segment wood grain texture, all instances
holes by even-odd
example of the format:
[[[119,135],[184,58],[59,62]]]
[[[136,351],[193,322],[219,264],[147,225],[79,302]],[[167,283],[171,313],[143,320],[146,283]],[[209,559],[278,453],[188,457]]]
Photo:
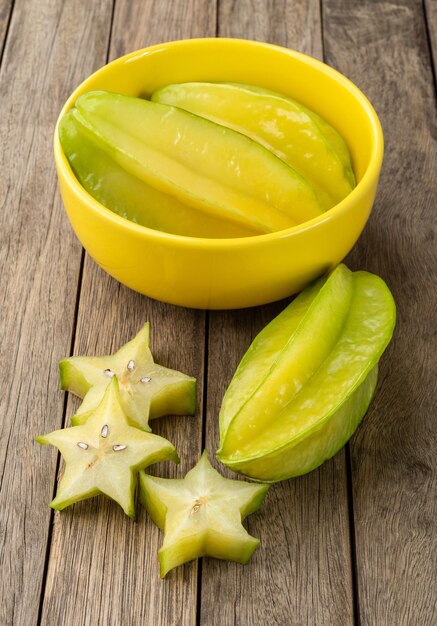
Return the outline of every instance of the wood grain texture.
[[[218,25],[218,36],[251,39],[273,43],[301,51],[322,60],[323,54],[321,31],[320,6],[319,0],[221,0],[219,4]]]
[[[164,582],[160,580],[157,553],[162,540],[161,534],[139,504],[137,523],[132,522],[116,504],[101,497],[72,506],[61,513],[56,512],[42,623],[50,625],[59,619],[61,624],[138,624],[194,624],[196,609],[197,569],[195,563],[179,569]],[[183,476],[197,460],[200,450],[202,419],[201,413],[204,339],[204,314],[152,301],[123,287],[89,261],[84,268],[75,347],[75,354],[110,354],[133,336],[146,320],[150,320],[152,333],[152,352],[157,363],[195,375],[199,383],[198,410],[195,417],[166,417],[152,422],[152,431],[174,442],[181,459],[180,467],[166,462],[153,467],[149,471],[165,477]],[[79,401],[71,399],[68,404],[67,415],[72,415]]]
[[[165,581],[160,581],[157,555],[163,536],[139,505],[137,524],[127,519],[114,503],[106,501],[103,497],[76,505],[69,510],[56,514],[43,611],[42,623],[50,626],[55,623],[78,626],[85,624],[120,625],[187,625],[196,623],[197,591],[197,562],[191,563],[170,573]],[[147,319],[151,322],[153,356],[158,363],[194,375],[198,381],[198,409],[195,417],[168,417],[152,422],[153,431],[174,443],[181,459],[179,467],[166,462],[154,467],[150,471],[164,477],[183,476],[197,461],[201,453],[203,376],[205,333],[205,313],[152,301],[122,286],[99,269],[90,258],[86,256],[81,289],[74,354],[101,354],[112,352],[134,335]],[[205,1],[170,3],[154,2],[116,2],[110,53],[111,58],[156,42],[193,36],[215,35],[215,16],[213,3]],[[78,402],[69,399],[67,414],[71,415]]]
[[[215,36],[216,30],[216,0],[183,0],[167,1],[151,0],[136,1],[123,0],[116,2],[114,20],[115,35],[111,47],[111,58],[115,58],[134,50],[159,43],[179,39]]]
[[[6,40],[0,74],[0,234],[1,317],[0,339],[0,626],[31,626],[37,623],[41,599],[41,623],[47,626],[167,625],[304,626],[434,626],[437,622],[435,590],[437,579],[435,429],[436,399],[435,320],[437,145],[436,99],[430,58],[437,51],[437,7],[433,0],[323,0],[322,21],[319,0],[219,0],[202,0],[116,0],[114,14],[112,0],[0,0],[0,46]],[[218,414],[222,396],[240,358],[257,332],[285,306],[283,302],[255,309],[204,314],[151,301],[119,285],[86,257],[81,273],[81,249],[62,210],[52,158],[52,132],[60,107],[75,86],[106,60],[109,40],[111,58],[153,43],[185,37],[214,36],[219,19],[218,35],[272,41],[322,58],[322,31],[327,62],[344,72],[362,88],[376,106],[385,130],[386,155],[374,213],[361,240],[346,262],[354,269],[363,268],[381,274],[392,289],[399,308],[395,339],[383,359],[377,397],[350,447],[359,615],[354,616],[345,454],[341,453],[314,473],[272,487],[261,510],[247,520],[247,529],[262,541],[247,567],[208,559],[178,568],[164,581],[159,580],[157,552],[163,537],[140,507],[135,524],[114,503],[99,497],[54,514],[46,507],[52,496],[58,457],[55,450],[36,445],[33,436],[61,427],[66,395],[58,389],[58,360],[69,353],[74,337],[74,354],[111,352],[131,337],[148,318],[152,326],[152,349],[157,362],[197,376],[200,385],[196,417],[167,417],[153,422],[153,430],[175,442],[183,463],[178,467],[167,462],[150,470],[162,476],[181,476],[197,461],[202,443],[202,405],[207,404],[205,439],[212,460],[218,444]],[[202,399],[205,344],[209,347],[207,395]],[[78,402],[70,396],[66,409],[66,426]]]
[[[1,293],[0,366],[2,374],[0,382],[0,438],[1,497],[0,512],[0,623],[28,626],[37,621],[51,511],[46,507],[52,495],[52,480],[47,478],[54,475],[56,457],[33,442],[34,435],[52,430],[62,423],[64,399],[58,388],[57,360],[70,349],[81,252],[64,215],[57,190],[52,154],[52,135],[57,115],[72,86],[95,68],[95,60],[100,44],[95,36],[102,24],[102,5],[94,8],[85,2],[57,2],[53,0],[16,0],[4,53],[0,82],[0,135],[3,141],[0,156],[0,229],[2,241],[0,256]]]
[[[386,150],[380,186],[372,218],[349,260],[350,266],[375,272],[385,278],[393,292],[398,308],[398,321],[394,339],[382,361],[379,389],[373,405],[352,444],[352,463],[360,622],[362,626],[391,626],[432,625],[437,623],[436,590],[437,576],[436,509],[436,366],[435,351],[436,275],[437,135],[436,105],[421,1],[374,2],[325,0],[323,18],[327,60],[356,82],[370,98],[379,114],[385,134]]]
[[[271,486],[265,502],[259,512],[248,518],[246,525],[250,533],[262,541],[247,567],[203,558],[201,617],[201,624],[237,625],[242,624],[315,625],[352,624],[352,592],[346,482],[344,453],[341,453],[318,470],[306,476]],[[254,336],[287,304],[282,302],[260,308],[211,314],[209,346],[208,387],[208,402],[206,442],[212,460],[219,441],[217,417],[224,392],[239,361]],[[231,477],[235,475],[214,463],[220,471]]]
[[[247,520],[247,529],[262,541],[247,567],[204,558],[202,568],[201,624],[226,626],[245,624],[261,625],[266,624],[328,626],[344,626],[353,624],[353,598],[351,572],[346,472],[345,456],[343,451],[321,468],[309,475],[272,486],[262,509]],[[318,57],[322,56],[319,4],[315,2],[237,2],[221,1],[219,5],[219,35],[256,39],[287,46]],[[255,336],[287,304],[283,302],[265,307],[236,311],[210,313],[206,440],[211,458],[218,447],[218,414],[224,392],[239,361]]]

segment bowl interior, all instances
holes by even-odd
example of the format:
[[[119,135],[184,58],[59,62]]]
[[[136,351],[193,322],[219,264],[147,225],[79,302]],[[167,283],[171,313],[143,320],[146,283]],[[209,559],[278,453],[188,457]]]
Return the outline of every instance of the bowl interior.
[[[358,184],[346,198],[327,212],[303,224],[281,231],[256,236],[230,239],[207,239],[174,235],[140,226],[114,213],[89,196],[76,179],[60,146],[57,129],[55,133],[55,157],[64,204],[78,238],[97,263],[118,280],[131,288],[154,298],[175,304],[199,308],[237,308],[257,305],[280,299],[298,291],[311,280],[339,262],[351,249],[361,232],[371,209],[382,159],[383,143],[379,121],[371,105],[359,89],[339,73],[318,61],[293,51],[263,43],[231,39],[193,39],[162,44],[127,55],[103,67],[83,82],[68,99],[60,115],[73,106],[78,96],[86,91],[103,89],[146,98],[155,90],[167,84],[188,81],[232,81],[253,84],[293,97],[326,119],[342,134],[349,147]],[[144,271],[152,267],[160,271]]]
[[[104,89],[135,96],[148,97],[154,90],[171,83],[191,81],[232,81],[258,85],[287,95],[299,101],[323,117],[339,131],[347,143],[351,153],[353,167],[358,182],[362,180],[373,160],[382,150],[381,132],[375,112],[363,94],[349,81],[336,71],[316,60],[296,52],[263,43],[231,39],[193,39],[154,46],[121,58],[105,66],[92,75],[75,90],[62,110],[61,115],[72,106],[79,95],[90,90]]]

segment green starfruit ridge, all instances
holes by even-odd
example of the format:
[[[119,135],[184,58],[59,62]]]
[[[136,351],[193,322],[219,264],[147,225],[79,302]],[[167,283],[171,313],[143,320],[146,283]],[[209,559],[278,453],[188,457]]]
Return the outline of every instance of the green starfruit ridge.
[[[260,332],[243,358],[224,396],[220,413],[220,448],[217,453],[219,460],[235,471],[264,482],[276,482],[312,471],[339,451],[353,434],[366,413],[375,392],[378,374],[378,363],[393,334],[396,316],[396,307],[390,290],[380,277],[365,271],[352,272],[341,264],[332,272],[304,290],[280,315]]]

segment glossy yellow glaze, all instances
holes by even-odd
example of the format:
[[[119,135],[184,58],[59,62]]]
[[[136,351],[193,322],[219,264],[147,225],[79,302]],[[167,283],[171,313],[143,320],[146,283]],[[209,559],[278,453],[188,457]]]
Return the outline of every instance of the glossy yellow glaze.
[[[323,117],[339,131],[350,148],[357,185],[345,199],[324,214],[298,226],[274,233],[236,239],[210,239],[183,237],[152,230],[129,221],[112,212],[91,197],[76,180],[61,149],[56,128],[54,143],[56,163],[64,205],[76,234],[89,253],[102,268],[127,286],[151,297],[179,305],[202,308],[238,308],[270,302],[297,292],[312,279],[339,263],[351,249],[362,231],[372,208],[383,156],[382,132],[376,113],[364,95],[345,77],[317,60],[287,49],[259,42],[231,39],[193,39],[162,44],[132,53],[103,67],[81,84],[66,102],[60,116],[72,107],[79,95],[91,90],[104,89],[131,95],[149,97],[152,92],[166,84],[193,81],[228,81],[252,84],[283,93],[299,101]]]

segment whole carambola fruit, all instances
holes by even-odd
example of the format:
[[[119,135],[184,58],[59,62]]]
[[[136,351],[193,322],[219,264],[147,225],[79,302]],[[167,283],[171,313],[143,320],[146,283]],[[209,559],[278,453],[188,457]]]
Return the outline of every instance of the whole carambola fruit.
[[[244,134],[262,145],[302,175],[312,186],[325,210],[329,209],[349,194],[355,184],[347,146],[336,130],[320,117],[299,103],[281,94],[269,91],[256,86],[233,83],[220,83],[195,82],[169,85],[158,90],[152,96],[152,101],[179,107]]]
[[[290,227],[318,216],[322,213],[322,208],[312,188],[300,175],[269,151],[244,135],[177,108],[110,92],[90,92],[79,97],[70,116],[93,135],[93,141],[127,172],[161,192],[175,197],[177,201],[213,217],[227,220],[258,233],[270,232]]]
[[[217,457],[232,469],[258,480],[274,482],[311,471],[336,453],[352,435],[366,412],[374,393],[377,380],[377,364],[393,333],[395,322],[395,304],[389,289],[381,278],[367,272],[352,272],[341,264],[331,273],[306,289],[257,336],[242,360],[224,397],[220,413],[220,447]]]

